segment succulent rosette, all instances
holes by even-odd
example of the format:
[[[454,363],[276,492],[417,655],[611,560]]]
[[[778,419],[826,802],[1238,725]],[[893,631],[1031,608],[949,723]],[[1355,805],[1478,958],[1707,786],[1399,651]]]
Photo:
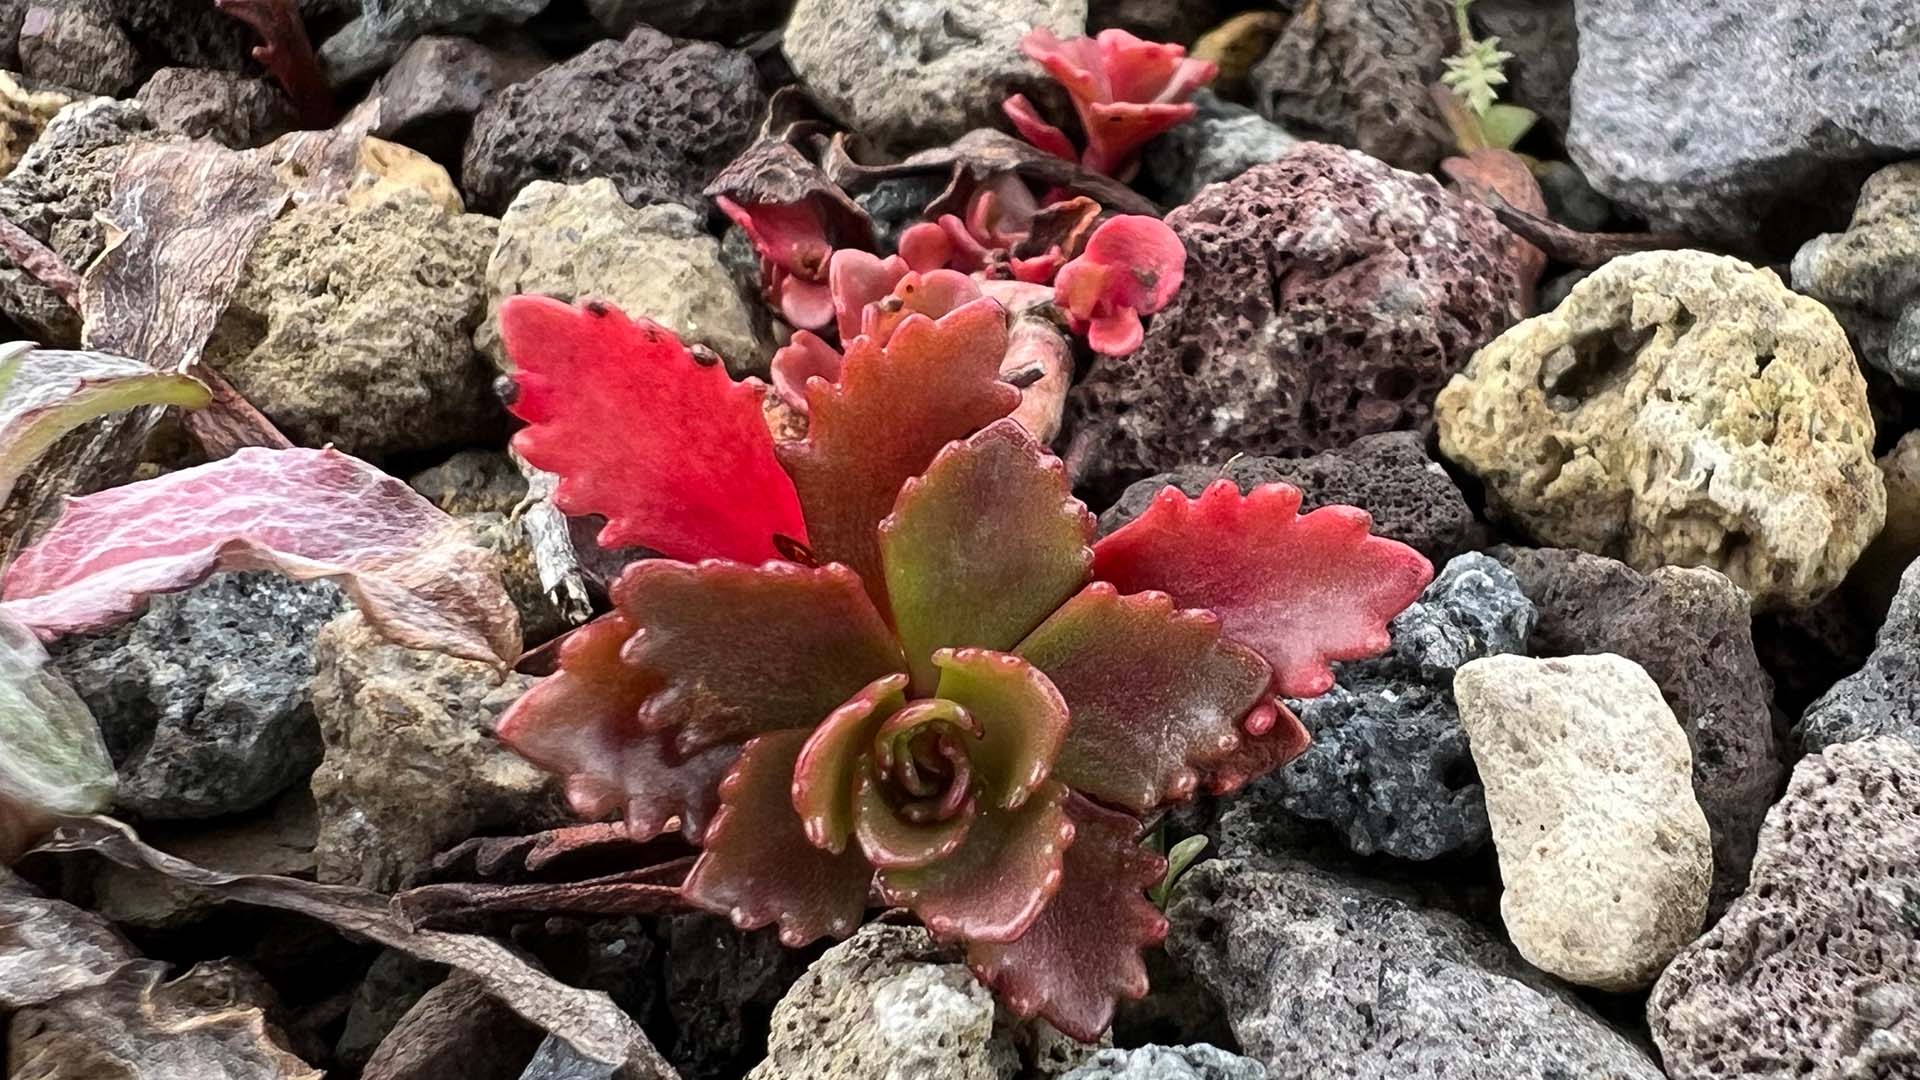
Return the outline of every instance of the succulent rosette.
[[[1340,506],[1299,514],[1300,494],[1278,484],[1243,494],[1223,480],[1195,500],[1168,488],[1140,518],[1101,540],[1060,465],[1011,418],[1021,394],[998,378],[1008,321],[993,299],[972,299],[939,316],[907,310],[880,335],[854,336],[836,368],[804,378],[807,435],[776,442],[761,416],[764,387],[699,361],[666,330],[603,306],[520,297],[502,308],[502,334],[513,362],[519,453],[561,477],[555,500],[567,513],[604,515],[606,546],[646,545],[664,556],[631,564],[611,590],[614,609],[565,641],[557,668],[502,717],[500,737],[527,757],[562,774],[574,809],[595,818],[622,814],[635,838],[678,827],[703,850],[682,888],[686,899],[749,928],[774,925],[789,945],[853,932],[873,902],[908,908],[941,938],[964,943],[969,963],[1011,1008],[1090,1040],[1109,1024],[1115,999],[1146,992],[1142,950],[1159,942],[1167,924],[1145,894],[1164,862],[1140,843],[1147,818],[1203,788],[1224,792],[1298,755],[1307,735],[1277,699],[1324,692],[1333,662],[1382,650],[1387,621],[1420,593],[1432,570],[1416,551],[1370,534],[1367,514]]]

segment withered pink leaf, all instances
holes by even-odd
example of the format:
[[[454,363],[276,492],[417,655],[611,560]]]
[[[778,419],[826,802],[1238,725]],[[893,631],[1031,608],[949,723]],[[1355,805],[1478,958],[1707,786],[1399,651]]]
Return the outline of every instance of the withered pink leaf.
[[[502,340],[517,370],[511,411],[530,425],[514,437],[513,446],[531,464],[561,477],[553,501],[570,515],[600,514],[608,520],[598,540],[608,550],[641,545],[677,559],[725,558],[751,562],[780,557],[776,536],[806,542],[806,530],[793,484],[779,466],[762,413],[763,388],[756,382],[733,382],[719,363],[703,365],[671,333],[648,320],[632,320],[606,304],[591,301],[576,307],[546,297],[516,296],[502,304],[499,315]]]
[[[673,733],[683,754],[784,729],[810,730],[872,680],[906,669],[898,647],[854,574],[843,565],[812,567],[776,562],[753,566],[717,561],[692,564],[648,559],[630,566],[612,588],[614,603],[638,630],[622,650],[620,659],[653,687],[638,712],[641,730]]]
[[[882,611],[887,610],[876,526],[892,510],[902,483],[925,470],[941,447],[1011,413],[1020,400],[1018,391],[999,380],[998,371],[1007,346],[1007,318],[997,302],[981,298],[937,320],[915,315],[904,320],[884,347],[864,338],[850,343],[838,384],[812,383],[808,388],[810,422],[806,440],[778,448],[804,504],[811,549],[820,560],[846,563],[862,577]]]
[[[1015,655],[983,649],[941,649],[932,656],[938,672],[938,697],[967,709],[982,734],[967,748],[980,792],[992,809],[1013,810],[1026,801],[1050,773],[1069,731],[1069,704],[1047,678],[1031,664]]]
[[[886,902],[910,908],[938,937],[951,940],[1012,942],[1027,930],[1059,889],[1064,855],[1075,835],[1064,809],[1068,788],[1053,781],[1044,781],[1017,810],[982,809],[958,850],[944,859],[919,868],[880,870],[877,879]]]
[[[891,514],[879,524],[881,553],[895,622],[920,693],[930,692],[937,677],[932,658],[935,650],[954,645],[1009,651],[1086,581],[1092,557],[1089,545],[1096,527],[1092,515],[1072,496],[1060,461],[1045,452],[1015,420],[1005,418],[942,450],[923,475],[906,480]]]
[[[5,611],[46,638],[103,629],[136,615],[151,595],[185,589],[222,570],[271,569],[299,580],[325,578],[338,582],[377,630],[400,645],[511,665],[521,646],[517,611],[500,583],[495,555],[473,543],[466,528],[402,482],[357,459],[332,450],[245,448],[222,460],[71,500],[57,523],[5,571]]]
[[[1069,1036],[1087,1042],[1095,1041],[1110,1023],[1117,999],[1136,999],[1146,994],[1149,979],[1141,952],[1164,939],[1168,923],[1144,894],[1165,872],[1165,860],[1140,845],[1141,822],[1127,814],[1101,807],[1076,795],[1066,805],[1076,836],[1066,854],[1061,889],[1026,932],[1012,943],[972,942],[967,953],[969,965],[1006,1005],[1021,1017],[1040,1015]]]
[[[663,685],[660,677],[622,661],[621,650],[636,631],[633,622],[617,611],[597,619],[568,636],[560,648],[560,670],[526,692],[500,720],[496,732],[503,742],[531,761],[563,777],[569,805],[581,817],[596,821],[616,812],[624,815],[629,839],[646,839],[665,830],[678,817],[683,835],[697,843],[718,805],[718,785],[737,753],[732,746],[717,746],[688,755],[679,752],[672,731],[642,731],[638,713],[648,697]]]
[[[883,722],[905,703],[906,675],[895,673],[873,681],[836,709],[811,733],[796,762],[792,787],[794,809],[801,817],[809,842],[836,855],[844,850],[853,827],[855,791],[863,759],[871,755],[874,737]]]
[[[40,896],[23,880],[0,868],[0,942],[0,1010],[9,1012],[55,999],[67,993],[102,984],[138,954],[103,917],[59,900]]]
[[[1353,507],[1329,506],[1300,516],[1300,492],[1286,485],[1269,484],[1242,495],[1231,481],[1221,479],[1193,500],[1171,487],[1160,492],[1143,515],[1095,544],[1095,577],[1129,593],[1151,590],[1166,592],[1182,607],[1204,608],[1218,614],[1227,635],[1259,652],[1272,665],[1277,692],[1286,697],[1313,697],[1326,691],[1334,682],[1329,662],[1375,655],[1389,646],[1387,623],[1417,597],[1433,575],[1429,561],[1403,544],[1370,534],[1371,516]]]
[[[1054,767],[1053,777],[1095,798],[1139,813],[1189,797],[1202,780],[1206,764],[1231,754],[1250,736],[1240,722],[1259,701],[1270,680],[1270,668],[1253,649],[1223,637],[1220,619],[1206,611],[1178,610],[1164,592],[1143,592],[1121,596],[1112,584],[1097,581],[1079,592],[1020,644],[1017,652],[1046,675],[1065,700],[1073,721]]]
[[[47,653],[29,628],[16,622],[0,606],[0,867],[10,862],[50,826],[54,815],[82,815],[105,811],[111,804],[118,779],[99,729],[84,701],[48,664]]]
[[[177,405],[188,408],[203,407],[211,400],[208,388],[187,375],[160,371],[140,361],[98,352],[34,349],[29,341],[0,345],[0,501],[4,501],[26,469],[64,433],[95,417],[141,405]]]
[[[810,732],[786,729],[749,740],[721,788],[722,806],[708,834],[704,850],[682,888],[690,903],[729,917],[738,928],[753,929],[778,923],[780,940],[792,947],[825,936],[846,937],[860,924],[874,873],[856,845],[834,855],[810,842],[790,795],[795,765]]]

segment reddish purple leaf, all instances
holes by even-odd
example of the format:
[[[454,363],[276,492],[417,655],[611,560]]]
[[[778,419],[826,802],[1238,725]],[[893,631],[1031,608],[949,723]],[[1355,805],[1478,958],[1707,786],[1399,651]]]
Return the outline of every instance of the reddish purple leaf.
[[[853,830],[855,794],[864,760],[872,754],[874,738],[882,724],[905,703],[906,675],[892,674],[873,681],[832,712],[811,734],[796,762],[792,788],[794,809],[800,816],[810,843],[836,854],[843,851]]]
[[[1040,1015],[1065,1033],[1084,1042],[1094,1042],[1109,1025],[1117,998],[1138,999],[1148,990],[1148,976],[1141,953],[1164,939],[1168,922],[1143,893],[1165,873],[1165,859],[1139,846],[1141,823],[1130,815],[1106,809],[1076,795],[1066,805],[1076,836],[1066,854],[1062,888],[1027,932],[1010,944],[975,942],[968,947],[968,961],[978,975],[1017,1016]]]
[[[962,846],[949,857],[921,868],[881,870],[877,879],[888,903],[908,907],[938,936],[952,940],[1012,942],[1026,931],[1059,889],[1063,857],[1075,834],[1063,807],[1069,790],[1057,782],[1045,781],[1016,811],[986,809],[974,820]]]
[[[1095,525],[1092,515],[1072,496],[1060,461],[1045,452],[1015,421],[1006,418],[942,450],[923,475],[905,481],[892,513],[880,523],[880,546],[894,619],[920,693],[930,692],[937,677],[932,658],[935,650],[952,646],[1010,650],[1087,580]]]
[[[612,588],[614,603],[638,629],[621,652],[622,661],[659,688],[648,695],[638,714],[643,730],[674,733],[683,754],[792,727],[810,731],[869,682],[906,668],[898,647],[852,572],[843,566],[807,567],[792,563],[767,563],[757,567],[719,561],[692,564],[649,559],[630,566]]]
[[[7,570],[3,584],[6,612],[46,638],[105,629],[138,613],[150,595],[185,589],[221,570],[273,569],[299,580],[322,578],[336,580],[377,630],[400,645],[510,665],[521,649],[518,614],[500,583],[495,556],[471,542],[466,528],[400,481],[335,450],[246,448],[220,461],[71,500],[57,523]]]
[[[1270,668],[1253,649],[1222,636],[1220,619],[1205,610],[1176,610],[1167,594],[1150,591],[1121,596],[1111,584],[1096,581],[1076,595],[1019,645],[1017,652],[1047,676],[1065,700],[1073,721],[1054,767],[1055,778],[1098,799],[1140,813],[1191,796],[1211,764],[1234,755],[1251,735],[1241,724],[1269,686]]]
[[[737,754],[733,746],[718,746],[685,756],[675,747],[673,731],[644,732],[638,715],[647,698],[661,687],[661,679],[624,662],[620,652],[634,634],[634,623],[618,611],[596,620],[567,637],[560,649],[560,670],[525,693],[499,721],[497,732],[502,741],[529,760],[563,777],[570,806],[581,817],[596,821],[617,812],[624,815],[629,839],[646,839],[664,831],[675,817],[688,840],[698,843],[718,804],[718,784]]]
[[[1214,795],[1227,794],[1299,757],[1311,744],[1311,736],[1294,713],[1278,701],[1270,699],[1256,706],[1241,722],[1242,737],[1237,746],[1223,754],[1194,761],[1203,785]]]
[[[871,772],[862,769],[858,777],[855,795],[855,826],[861,849],[876,867],[882,869],[909,869],[926,866],[949,857],[963,845],[979,812],[977,800],[969,798],[945,821],[918,823],[906,821],[892,804]]]
[[[966,709],[980,729],[980,737],[968,749],[978,788],[993,809],[1017,809],[1050,774],[1068,732],[1070,718],[1066,701],[1045,676],[1025,660],[1011,654],[970,648],[939,650],[933,658],[938,671],[938,697]]]
[[[647,319],[635,320],[596,300],[575,307],[544,297],[516,296],[503,303],[499,315],[502,340],[516,368],[512,412],[530,425],[514,437],[513,445],[531,464],[561,477],[553,501],[568,514],[606,517],[598,542],[608,550],[641,545],[678,559],[724,558],[752,562],[781,557],[776,536],[806,542],[806,531],[794,487],[778,463],[762,412],[763,387],[757,381],[733,382],[720,364],[702,364],[668,331]]]
[[[1387,623],[1416,598],[1432,578],[1432,567],[1422,555],[1398,542],[1370,535],[1371,516],[1353,507],[1330,506],[1300,516],[1300,493],[1285,485],[1271,483],[1242,496],[1231,481],[1221,479],[1194,501],[1170,486],[1159,493],[1143,515],[1095,544],[1095,576],[1127,593],[1156,590],[1168,593],[1178,605],[1208,609],[1219,616],[1228,636],[1257,650],[1272,665],[1277,693],[1289,697],[1313,697],[1326,691],[1334,682],[1329,662],[1373,656],[1389,646]]]
[[[877,525],[891,511],[904,481],[923,472],[943,446],[1009,414],[1019,403],[1019,391],[999,380],[999,366],[1007,347],[1007,318],[998,304],[982,298],[936,320],[917,315],[904,320],[884,347],[862,337],[849,344],[839,384],[811,383],[808,388],[810,422],[806,440],[778,448],[804,504],[812,552],[821,562],[845,562],[862,577],[882,611],[887,611]]]
[[[793,806],[790,792],[796,761],[810,734],[805,730],[787,730],[751,739],[721,786],[722,807],[708,834],[705,849],[682,887],[690,903],[727,916],[742,930],[778,923],[780,940],[793,947],[824,936],[846,937],[858,926],[864,913],[873,871],[856,846],[834,855],[811,843]]]

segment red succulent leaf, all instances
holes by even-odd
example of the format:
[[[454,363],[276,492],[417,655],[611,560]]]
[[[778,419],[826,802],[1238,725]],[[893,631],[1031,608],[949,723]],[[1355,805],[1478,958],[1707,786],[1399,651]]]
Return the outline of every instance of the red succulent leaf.
[[[969,273],[984,270],[992,260],[994,252],[971,232],[961,218],[953,214],[943,214],[936,221],[948,239],[950,250],[949,263],[953,268]]]
[[[853,828],[855,789],[879,727],[905,703],[906,675],[894,673],[873,681],[836,709],[814,730],[799,755],[793,777],[792,800],[810,843],[835,854],[843,851]]]
[[[1094,797],[1139,813],[1189,797],[1213,766],[1241,751],[1250,733],[1240,723],[1260,700],[1270,681],[1270,668],[1254,650],[1223,636],[1220,618],[1207,611],[1177,610],[1167,594],[1155,591],[1121,596],[1111,583],[1095,582],[1076,595],[1019,645],[1017,653],[1046,675],[1066,701],[1073,722],[1054,767],[1054,778]]]
[[[811,550],[820,561],[849,564],[865,582],[881,611],[887,610],[877,526],[892,509],[904,481],[923,472],[941,448],[1009,414],[1019,404],[1019,392],[997,377],[1008,340],[1005,313],[996,302],[981,298],[937,320],[915,315],[903,321],[885,346],[863,338],[849,344],[838,384],[811,383],[807,388],[810,422],[806,439],[778,446],[804,506]]]
[[[1256,706],[1241,722],[1242,736],[1235,748],[1219,756],[1197,761],[1201,784],[1213,795],[1227,794],[1299,757],[1311,744],[1311,735],[1291,710],[1276,700],[1268,699]]]
[[[983,294],[973,278],[953,270],[938,269],[924,273],[909,272],[896,283],[889,294],[866,306],[861,315],[861,333],[880,344],[888,342],[902,321],[916,314],[938,319],[967,304],[981,298]]]
[[[784,319],[791,325],[805,329],[818,330],[826,327],[834,321],[835,309],[831,289],[827,284],[808,280],[776,267],[770,275],[773,297]]]
[[[835,252],[829,267],[829,284],[837,319],[836,326],[843,344],[861,333],[861,317],[867,306],[889,295],[910,269],[921,269],[905,258],[906,244],[903,236],[901,254],[882,259],[871,253],[854,249],[842,249]],[[921,223],[913,228],[926,227],[938,229],[930,223]]]
[[[945,230],[939,223],[922,221],[910,226],[901,233],[898,243],[898,255],[912,270],[923,272],[947,267],[955,249]]]
[[[1231,481],[1221,479],[1195,500],[1170,487],[1161,491],[1143,515],[1095,544],[1095,577],[1128,592],[1166,591],[1178,605],[1205,608],[1218,615],[1228,636],[1258,651],[1273,667],[1276,692],[1287,697],[1315,697],[1333,684],[1330,662],[1373,656],[1389,646],[1387,623],[1417,597],[1432,577],[1432,566],[1419,553],[1395,541],[1370,535],[1371,517],[1363,511],[1345,506],[1325,507],[1300,516],[1301,493],[1287,485],[1269,484],[1242,495]]]
[[[933,656],[939,672],[938,698],[962,706],[980,727],[979,741],[967,749],[980,791],[993,809],[1008,810],[1020,807],[1049,775],[1069,730],[1068,702],[1040,671],[1018,656],[982,649],[941,649]]]
[[[576,307],[542,296],[509,297],[500,310],[501,337],[517,370],[511,411],[530,425],[515,436],[513,446],[534,466],[560,475],[554,503],[569,514],[606,516],[598,542],[608,550],[641,545],[678,559],[721,558],[754,561],[779,557],[776,536],[806,542],[806,529],[793,483],[781,469],[762,412],[763,387],[755,381],[734,383],[718,363],[702,364],[667,330],[648,320],[631,320],[609,305],[591,301]]]
[[[1064,807],[1068,789],[1055,781],[1046,781],[1016,810],[984,809],[972,824],[961,847],[945,859],[920,868],[882,869],[876,878],[889,904],[909,907],[938,937],[951,940],[1008,942],[1025,933],[1059,889],[1064,855],[1075,834]]]
[[[968,200],[965,223],[969,232],[984,245],[990,248],[1010,248],[1028,236],[1040,207],[1031,190],[1016,173],[1004,173],[983,183]]]
[[[1213,62],[1188,58],[1183,46],[1145,41],[1117,27],[1104,30],[1095,38],[1084,37],[1063,41],[1045,27],[1037,27],[1022,39],[1022,49],[1068,90],[1089,141],[1080,163],[1091,170],[1117,176],[1129,170],[1141,145],[1193,115],[1194,107],[1183,102],[1218,73]],[[1034,125],[1041,123],[1023,98],[1016,107],[1010,99],[1005,108],[1024,136],[1028,132],[1018,113],[1026,112]],[[1054,147],[1029,136],[1036,146],[1055,152]]]
[[[1068,136],[1056,126],[1042,119],[1033,105],[1024,95],[1016,93],[1003,102],[1003,111],[1021,137],[1038,149],[1069,161],[1077,160],[1078,154]]]
[[[757,566],[718,561],[691,564],[648,559],[631,565],[611,589],[615,605],[638,629],[621,651],[622,660],[658,686],[639,708],[642,730],[675,733],[677,749],[686,754],[791,727],[811,731],[835,709],[877,678],[904,670],[904,658],[853,572],[843,565],[812,567],[774,561]]]
[[[858,926],[864,913],[874,872],[856,846],[835,855],[810,843],[790,796],[795,764],[809,736],[808,730],[789,730],[763,735],[748,742],[720,787],[721,807],[706,837],[705,848],[681,889],[690,903],[727,916],[742,930],[778,923],[781,942],[796,947],[823,936],[846,937]]]
[[[871,772],[863,768],[858,776],[855,794],[855,819],[860,848],[878,869],[912,869],[927,866],[949,857],[963,845],[979,813],[977,800],[969,798],[946,820],[923,823],[906,821],[892,804]]]
[[[1106,220],[1093,232],[1080,256],[1061,268],[1055,280],[1055,302],[1072,316],[1076,327],[1088,329],[1090,346],[1106,355],[1124,355],[1139,347],[1143,335],[1138,315],[1157,312],[1175,295],[1183,279],[1186,252],[1177,235],[1159,219],[1141,215],[1123,215]]]
[[[826,282],[833,248],[827,236],[826,225],[819,210],[809,202],[742,204],[725,196],[715,196],[715,202],[730,219],[743,230],[762,258],[806,281]]]
[[[1014,1013],[1025,1018],[1038,1014],[1066,1034],[1085,1042],[1094,1042],[1109,1025],[1117,998],[1138,999],[1146,993],[1149,981],[1141,952],[1158,944],[1166,934],[1167,922],[1142,891],[1158,882],[1165,871],[1166,860],[1139,845],[1141,822],[1127,814],[1107,809],[1076,795],[1066,805],[1076,836],[1066,854],[1061,889],[1025,934],[1009,944],[971,942],[966,956],[974,971]]]
[[[1085,124],[1089,132],[1089,143],[1081,164],[1090,171],[1121,177],[1131,172],[1140,149],[1148,142],[1191,118],[1198,109],[1191,103],[1168,103],[1096,102],[1087,107]]]
[[[805,390],[808,378],[819,377],[830,383],[839,380],[843,360],[841,353],[814,333],[804,329],[796,332],[787,344],[776,351],[771,362],[771,376],[774,389],[788,405],[803,413],[807,410]]]
[[[1015,421],[1007,418],[943,449],[923,475],[905,481],[892,513],[880,523],[880,547],[894,619],[920,693],[930,692],[934,683],[933,651],[947,646],[972,646],[1005,651],[1013,648],[1086,581],[1095,524],[1091,514],[1071,494],[1061,463],[1042,449]]]
[[[294,104],[303,124],[310,129],[327,128],[333,121],[335,110],[332,91],[306,33],[296,0],[213,0],[216,9],[245,23],[255,31],[262,43],[251,50],[252,57],[273,74]]]
[[[641,708],[662,683],[656,674],[635,668],[621,659],[621,650],[635,632],[634,623],[618,611],[596,620],[568,636],[560,648],[560,670],[528,690],[501,719],[496,730],[501,741],[534,763],[564,777],[569,804],[577,815],[595,821],[618,811],[624,815],[630,840],[644,840],[664,831],[677,816],[684,836],[697,844],[718,805],[718,784],[738,754],[734,746],[718,746],[684,757],[674,745],[673,732],[642,732],[638,719]]]

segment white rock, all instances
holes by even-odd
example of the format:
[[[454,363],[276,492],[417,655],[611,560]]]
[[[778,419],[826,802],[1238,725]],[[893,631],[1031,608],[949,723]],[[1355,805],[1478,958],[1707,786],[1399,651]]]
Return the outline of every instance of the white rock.
[[[1708,823],[1692,792],[1690,751],[1684,732],[1651,677],[1639,665],[1614,654],[1546,659],[1501,655],[1468,662],[1454,677],[1456,699],[1486,794],[1491,828],[1505,889],[1502,917],[1520,954],[1539,968],[1570,981],[1609,990],[1630,990],[1650,985],[1673,956],[1701,931],[1713,865]]]

